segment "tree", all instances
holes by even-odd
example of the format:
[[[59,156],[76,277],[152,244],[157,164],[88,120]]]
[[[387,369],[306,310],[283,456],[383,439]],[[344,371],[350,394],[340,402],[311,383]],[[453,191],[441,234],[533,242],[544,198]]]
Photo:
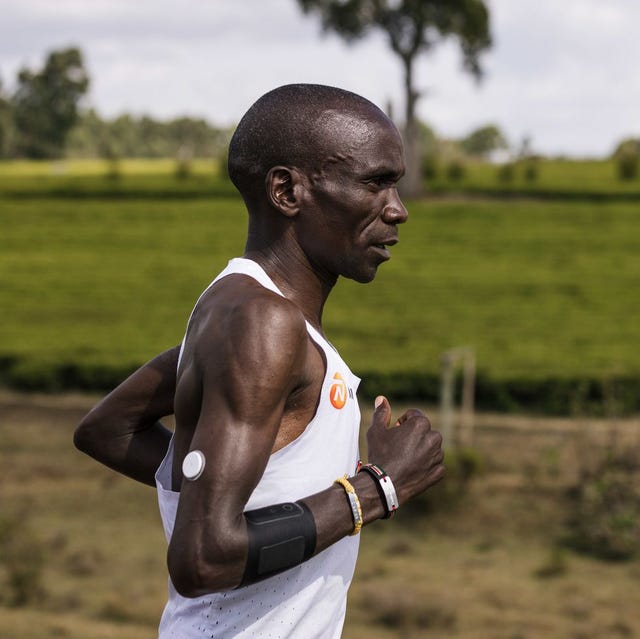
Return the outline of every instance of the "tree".
[[[4,91],[2,80],[0,79],[0,159],[9,156],[9,148],[12,129],[12,121],[11,106],[9,100]]]
[[[68,133],[78,119],[78,103],[89,87],[89,77],[84,67],[80,50],[75,47],[53,52],[48,55],[44,68],[39,73],[24,68],[18,74],[18,88],[12,99],[19,154],[32,158],[58,157],[63,154]]]
[[[112,160],[119,156],[118,150],[108,123],[104,121],[94,109],[90,109],[80,115],[77,122],[69,133],[66,146],[68,155],[74,157],[97,157]]]
[[[464,151],[470,155],[485,157],[494,151],[507,149],[509,145],[504,135],[496,125],[486,125],[475,130],[461,141],[461,145]]]
[[[639,172],[640,162],[640,138],[627,138],[618,144],[613,154],[613,158],[616,164],[619,179],[624,180],[632,180],[637,178]]]
[[[624,139],[618,143],[613,153],[612,157],[615,158],[623,154],[627,154],[640,156],[640,138],[635,138],[632,137]]]
[[[404,73],[405,110],[404,137],[407,160],[407,174],[404,181],[404,191],[409,196],[419,196],[422,190],[420,167],[419,128],[415,113],[420,94],[415,85],[414,70],[417,56],[430,50],[442,40],[452,36],[458,41],[463,55],[463,67],[477,79],[482,76],[479,55],[491,45],[489,25],[489,11],[484,0],[297,0],[304,13],[319,13],[324,31],[333,30],[349,42],[365,36],[372,28],[379,28],[386,34],[390,47],[400,58]]]
[[[95,110],[87,110],[81,114],[68,137],[66,154],[70,156],[83,157],[100,157],[109,160],[126,157],[145,157],[164,158],[171,157],[184,159],[208,157],[217,158],[222,149],[226,147],[230,135],[229,131],[215,127],[202,119],[182,117],[168,121],[158,121],[146,115],[138,118],[125,114],[111,120],[102,119]]]

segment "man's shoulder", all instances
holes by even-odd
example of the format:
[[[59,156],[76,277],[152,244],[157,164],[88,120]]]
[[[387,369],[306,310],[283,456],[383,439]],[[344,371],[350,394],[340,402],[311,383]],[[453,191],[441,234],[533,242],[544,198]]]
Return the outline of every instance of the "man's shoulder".
[[[230,275],[213,285],[202,297],[195,308],[190,332],[200,348],[219,347],[221,342],[226,346],[256,348],[260,344],[275,342],[285,344],[290,348],[306,340],[307,334],[305,319],[301,309],[288,299],[264,287],[254,280],[246,276]]]
[[[245,275],[235,274],[224,278],[212,286],[204,302],[211,309],[213,317],[222,314],[228,317],[230,322],[241,321],[246,321],[250,322],[258,320],[260,324],[268,325],[273,322],[305,326],[304,316],[300,308],[283,296],[263,286],[255,280]]]

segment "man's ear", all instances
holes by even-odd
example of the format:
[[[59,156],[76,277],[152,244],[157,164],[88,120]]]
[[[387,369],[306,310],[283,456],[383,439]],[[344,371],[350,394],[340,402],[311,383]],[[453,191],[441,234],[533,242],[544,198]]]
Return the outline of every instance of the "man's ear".
[[[267,196],[271,205],[287,217],[293,217],[298,214],[300,207],[300,198],[302,186],[302,177],[300,173],[294,169],[282,166],[277,166],[270,169],[267,174],[265,181]]]

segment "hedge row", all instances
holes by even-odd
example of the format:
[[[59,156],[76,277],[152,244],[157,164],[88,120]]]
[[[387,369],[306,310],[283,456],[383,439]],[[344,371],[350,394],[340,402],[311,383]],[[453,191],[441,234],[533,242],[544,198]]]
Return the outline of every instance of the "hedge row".
[[[477,410],[564,416],[592,415],[621,416],[640,412],[640,377],[620,376],[601,379],[577,378],[558,378],[528,379],[522,378],[496,379],[480,371],[476,378],[475,403]],[[361,372],[362,382],[359,395],[366,399],[372,399],[378,394],[383,393],[391,398],[403,401],[423,401],[429,403],[438,403],[440,394],[440,380],[438,376],[430,373],[401,373]],[[458,380],[456,401],[460,402],[461,380]]]
[[[74,200],[99,199],[104,200],[135,200],[152,198],[157,199],[191,200],[205,198],[225,198],[238,195],[233,185],[229,182],[222,182],[213,181],[198,183],[180,183],[174,186],[170,183],[157,184],[153,182],[146,186],[135,183],[121,185],[117,184],[113,185],[102,183],[73,184],[35,187],[31,185],[22,187],[18,185],[0,186],[0,196],[9,200],[67,199]]]
[[[622,416],[640,412],[640,377],[620,376],[601,379],[576,378],[572,379],[548,377],[544,379],[495,379],[481,371],[477,374],[475,403],[477,410],[567,416],[587,415]],[[10,357],[0,357],[0,385],[14,390],[52,392],[75,390],[89,392],[106,392],[113,388],[137,368],[138,364],[115,366],[63,363],[48,366],[36,365]],[[359,396],[366,401],[371,401],[379,394],[385,394],[391,401],[438,403],[440,393],[440,378],[434,373],[402,372],[356,371],[362,379]],[[459,395],[461,383],[457,383],[456,388]]]

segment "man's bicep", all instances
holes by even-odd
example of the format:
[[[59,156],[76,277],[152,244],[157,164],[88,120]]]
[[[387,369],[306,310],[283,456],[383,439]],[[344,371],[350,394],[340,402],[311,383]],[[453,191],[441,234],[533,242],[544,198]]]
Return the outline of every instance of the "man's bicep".
[[[201,410],[189,450],[202,450],[209,469],[203,473],[203,489],[227,503],[234,510],[243,507],[261,477],[275,443],[287,401],[292,391],[300,382],[306,354],[306,327],[298,314],[292,315],[290,307],[263,310],[260,316],[253,314],[239,319],[236,331],[220,344],[211,349],[210,356],[202,362],[202,391]]]

